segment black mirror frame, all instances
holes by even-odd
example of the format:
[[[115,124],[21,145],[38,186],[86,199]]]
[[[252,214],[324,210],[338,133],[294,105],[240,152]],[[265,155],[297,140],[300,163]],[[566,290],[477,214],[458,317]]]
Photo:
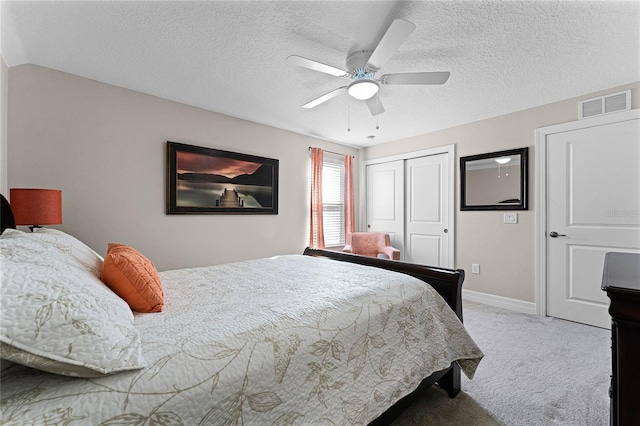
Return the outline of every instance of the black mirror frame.
[[[460,211],[497,210],[528,210],[528,147],[515,149],[463,157],[460,158],[460,192],[461,196],[460,203]],[[514,155],[521,155],[520,172],[521,172],[520,191],[520,203],[509,205],[496,204],[484,205],[466,205],[466,164],[471,161]]]

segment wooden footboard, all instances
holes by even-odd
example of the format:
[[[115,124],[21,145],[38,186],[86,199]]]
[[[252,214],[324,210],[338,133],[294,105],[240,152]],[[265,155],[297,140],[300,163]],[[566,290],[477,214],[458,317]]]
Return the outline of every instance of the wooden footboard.
[[[369,257],[334,251],[306,248],[303,255],[331,258],[331,259],[391,270],[413,276],[431,285],[443,298],[462,322],[463,318],[461,294],[462,284],[464,280],[464,270],[457,270],[420,265],[385,259]],[[369,426],[380,426],[389,424],[407,408],[421,391],[436,383],[447,392],[452,399],[459,393],[461,384],[461,373],[459,365],[454,362],[449,368],[436,372],[424,379],[416,390],[397,402],[377,419],[371,422]]]
[[[461,293],[462,285],[465,275],[464,270],[459,269],[455,270],[408,263],[386,259],[376,258],[334,251],[306,248],[303,255],[321,257],[325,257],[336,260],[376,267],[399,272],[416,277],[432,286],[444,299],[461,320],[463,320]]]

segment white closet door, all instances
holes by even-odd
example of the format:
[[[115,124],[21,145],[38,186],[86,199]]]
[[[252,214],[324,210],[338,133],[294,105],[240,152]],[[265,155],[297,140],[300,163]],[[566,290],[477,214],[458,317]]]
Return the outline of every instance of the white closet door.
[[[406,160],[405,169],[406,200],[405,205],[405,261],[432,266],[449,267],[449,245],[450,241],[449,226],[449,208],[448,199],[449,177],[448,154],[440,154]]]
[[[404,160],[370,165],[366,166],[366,206],[367,216],[366,231],[389,233],[393,247],[401,250],[401,259],[403,259],[404,251]]]
[[[401,251],[401,259],[408,262],[441,267],[453,267],[452,244],[453,246],[452,219],[453,200],[452,193],[452,179],[450,162],[453,152],[440,153],[367,165],[365,169],[366,185],[366,231],[386,232],[391,236],[392,245]]]

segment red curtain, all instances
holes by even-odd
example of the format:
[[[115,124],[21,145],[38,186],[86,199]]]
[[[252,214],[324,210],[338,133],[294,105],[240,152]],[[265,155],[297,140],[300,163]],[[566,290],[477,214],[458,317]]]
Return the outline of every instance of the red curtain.
[[[345,179],[345,193],[344,197],[345,207],[345,242],[346,240],[346,235],[355,231],[354,197],[353,192],[353,157],[350,155],[344,155]]]
[[[323,151],[319,148],[311,148],[311,159],[312,163],[311,172],[311,207],[310,236],[309,243],[310,247],[321,249],[325,248],[323,227],[323,211],[322,188]]]

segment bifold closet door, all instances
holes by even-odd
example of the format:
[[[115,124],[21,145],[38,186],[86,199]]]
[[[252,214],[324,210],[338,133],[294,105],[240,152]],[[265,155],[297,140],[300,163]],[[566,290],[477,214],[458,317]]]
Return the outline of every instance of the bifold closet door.
[[[394,161],[366,166],[366,211],[367,216],[366,231],[389,233],[392,245],[401,251],[401,259],[404,259],[404,160]]]
[[[447,154],[440,154],[405,160],[405,261],[431,266],[450,267],[448,256],[450,240],[449,226],[449,209],[447,193],[449,186],[449,175]]]
[[[401,250],[401,259],[408,262],[432,266],[452,267],[449,252],[451,242],[450,223],[450,187],[449,154],[445,153],[368,165],[366,167],[366,230],[389,233],[393,246]]]

